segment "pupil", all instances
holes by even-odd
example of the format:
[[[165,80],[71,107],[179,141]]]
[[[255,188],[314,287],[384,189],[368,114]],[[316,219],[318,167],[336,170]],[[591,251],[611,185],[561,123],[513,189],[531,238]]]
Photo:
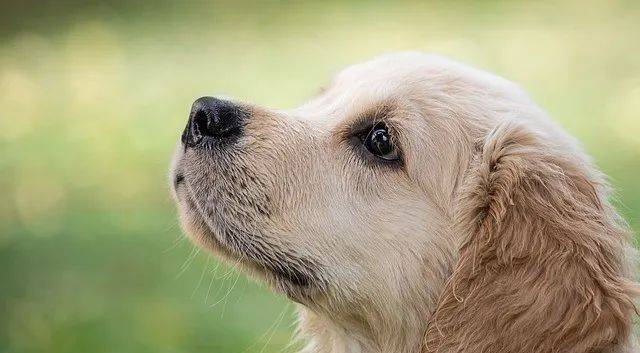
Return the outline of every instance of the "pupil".
[[[382,129],[377,129],[372,135],[372,141],[380,155],[384,155],[391,152],[391,145],[389,141],[389,137],[386,130]]]

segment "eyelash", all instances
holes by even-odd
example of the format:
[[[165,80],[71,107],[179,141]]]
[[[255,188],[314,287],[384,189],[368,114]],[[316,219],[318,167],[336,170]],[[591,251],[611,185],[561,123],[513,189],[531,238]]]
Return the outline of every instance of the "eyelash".
[[[356,121],[350,126],[348,135],[358,137],[362,136],[365,137],[370,133],[371,133],[376,126],[381,123],[385,123],[385,120],[380,118],[374,119],[370,117],[364,117]],[[394,130],[390,129],[390,133]]]

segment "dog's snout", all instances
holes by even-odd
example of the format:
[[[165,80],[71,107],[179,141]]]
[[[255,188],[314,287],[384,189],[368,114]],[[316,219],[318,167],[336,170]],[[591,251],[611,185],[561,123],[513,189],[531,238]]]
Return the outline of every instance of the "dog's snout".
[[[245,113],[241,107],[229,101],[219,99],[212,97],[201,97],[193,103],[188,123],[182,135],[182,142],[188,147],[194,147],[200,144],[207,139],[222,141],[240,134],[243,123]]]

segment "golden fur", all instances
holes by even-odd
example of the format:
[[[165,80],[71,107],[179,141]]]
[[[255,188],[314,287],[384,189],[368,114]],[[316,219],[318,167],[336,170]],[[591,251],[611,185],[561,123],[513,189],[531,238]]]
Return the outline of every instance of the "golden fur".
[[[277,111],[241,103],[251,114],[237,143],[222,150],[177,147],[171,175],[182,175],[184,183],[172,183],[183,227],[196,243],[239,265],[249,273],[300,304],[300,337],[307,342],[303,352],[314,353],[540,352],[623,353],[636,351],[632,330],[635,307],[634,252],[629,229],[610,205],[608,184],[576,142],[546,116],[516,85],[500,78],[433,55],[406,53],[387,55],[343,70],[316,98],[292,111]],[[384,120],[402,154],[401,165],[386,165],[363,152],[353,137],[358,130]]]

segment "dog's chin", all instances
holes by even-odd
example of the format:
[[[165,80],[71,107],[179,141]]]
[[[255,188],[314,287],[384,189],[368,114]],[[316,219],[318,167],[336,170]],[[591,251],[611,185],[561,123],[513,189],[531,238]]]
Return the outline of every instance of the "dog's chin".
[[[258,281],[265,283],[276,291],[284,294],[292,300],[304,304],[310,303],[318,291],[314,284],[314,280],[304,273],[291,269],[286,264],[268,263],[256,258],[249,253],[239,251],[238,246],[231,246],[220,236],[220,232],[214,232],[201,216],[192,201],[187,197],[180,202],[179,210],[181,225],[183,230],[196,245],[207,250],[231,265],[240,269]]]

